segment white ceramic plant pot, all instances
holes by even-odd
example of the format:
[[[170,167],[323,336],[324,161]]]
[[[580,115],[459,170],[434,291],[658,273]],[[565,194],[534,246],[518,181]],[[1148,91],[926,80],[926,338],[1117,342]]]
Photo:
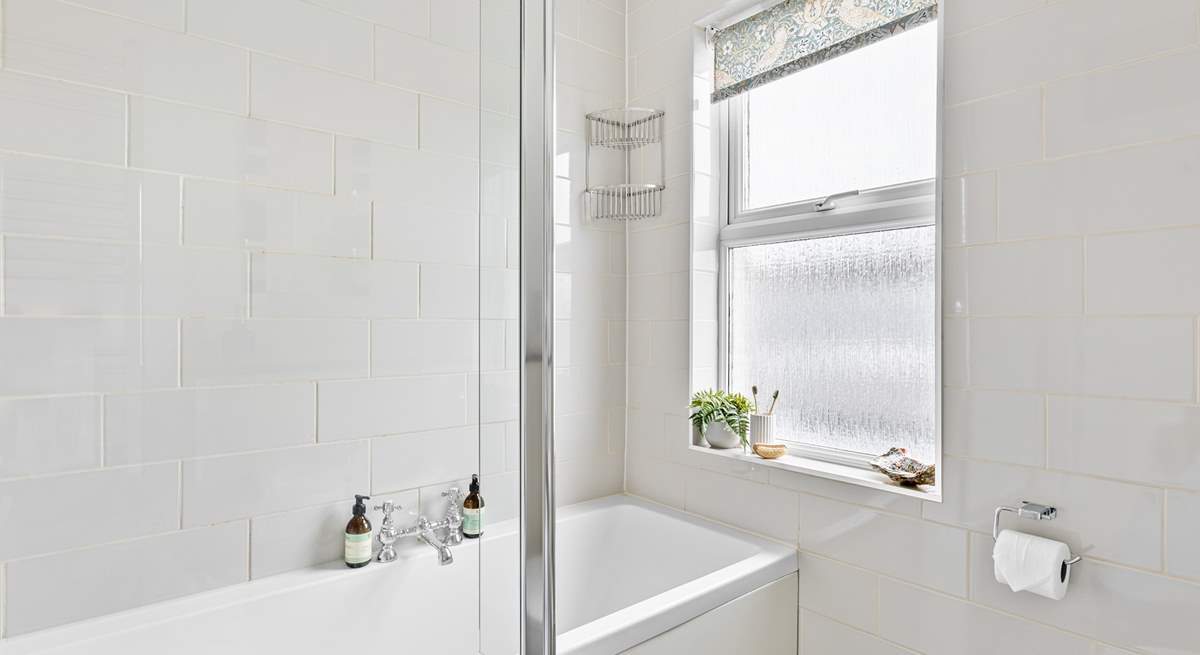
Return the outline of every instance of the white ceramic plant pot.
[[[750,419],[750,423],[749,438],[751,445],[767,443],[772,443],[775,435],[775,419],[774,415],[751,414]]]
[[[733,432],[725,423],[713,423],[708,426],[704,436],[711,448],[722,449],[736,448],[741,445],[741,441],[738,435]]]

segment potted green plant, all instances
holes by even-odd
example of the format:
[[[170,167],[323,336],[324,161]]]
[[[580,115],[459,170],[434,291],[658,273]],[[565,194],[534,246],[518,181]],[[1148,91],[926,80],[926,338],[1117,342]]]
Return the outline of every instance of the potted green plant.
[[[711,448],[733,448],[739,445],[747,448],[751,406],[750,400],[740,393],[731,393],[721,390],[704,390],[695,393],[690,404],[692,411],[690,418],[694,428],[700,438],[705,439]]]

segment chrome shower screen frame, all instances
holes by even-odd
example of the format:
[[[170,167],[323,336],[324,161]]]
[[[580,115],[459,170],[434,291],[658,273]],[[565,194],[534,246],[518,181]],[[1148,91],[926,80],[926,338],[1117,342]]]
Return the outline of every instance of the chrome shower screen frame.
[[[521,654],[526,655],[553,655],[555,651],[554,546],[555,529],[553,427],[553,300],[554,250],[553,217],[554,93],[555,84],[553,0],[521,0],[520,209],[520,334],[521,348],[520,383],[521,395],[520,460]]]

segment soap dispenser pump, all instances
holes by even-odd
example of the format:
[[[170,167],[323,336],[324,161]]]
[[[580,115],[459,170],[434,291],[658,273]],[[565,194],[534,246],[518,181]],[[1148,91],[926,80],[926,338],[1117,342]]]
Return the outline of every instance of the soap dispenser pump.
[[[480,486],[478,476],[473,474],[469,488],[469,494],[463,502],[463,512],[462,535],[467,538],[479,538],[483,533],[483,517],[485,503],[480,493]]]
[[[367,509],[363,501],[371,497],[364,495],[355,495],[356,501],[352,509],[353,515],[346,527],[344,535],[344,560],[347,567],[354,568],[359,568],[367,565],[371,561],[372,542],[371,544],[372,526],[366,515]]]

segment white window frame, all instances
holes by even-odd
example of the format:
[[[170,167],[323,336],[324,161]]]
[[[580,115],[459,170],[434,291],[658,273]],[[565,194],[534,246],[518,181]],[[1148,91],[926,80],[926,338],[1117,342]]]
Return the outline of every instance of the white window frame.
[[[882,188],[861,190],[838,190],[835,195],[856,191],[857,195],[842,197],[832,196],[749,210],[742,208],[742,142],[745,96],[722,103],[718,108],[719,142],[718,165],[719,210],[720,214],[718,285],[718,381],[721,388],[729,389],[729,266],[731,249],[737,247],[926,226],[935,226],[935,316],[931,317],[935,324],[935,431],[934,438],[937,462],[941,462],[941,256],[940,208],[936,181],[940,175],[940,154],[934,178]],[[871,470],[868,462],[878,454],[867,454],[784,439],[790,455],[853,468]],[[940,116],[937,147],[940,153]],[[831,208],[820,208],[821,203],[833,204]]]

